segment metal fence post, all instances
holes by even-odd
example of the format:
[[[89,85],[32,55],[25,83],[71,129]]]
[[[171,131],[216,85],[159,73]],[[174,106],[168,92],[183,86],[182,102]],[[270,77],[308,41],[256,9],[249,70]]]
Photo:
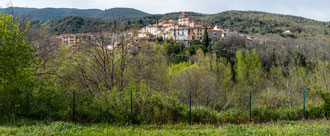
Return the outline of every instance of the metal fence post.
[[[131,89],[131,102],[130,100],[131,104],[130,106],[132,107],[130,107],[131,109],[131,116],[133,116],[133,94]]]
[[[27,92],[27,96],[26,107],[26,114],[28,117],[29,113],[29,98],[30,100],[29,96],[29,92]]]
[[[304,87],[303,91],[303,95],[304,109],[304,117],[306,120],[306,110],[305,105],[306,101],[305,94],[306,92]]]
[[[73,113],[72,111],[73,116],[73,120],[75,123],[75,116],[76,112],[75,114],[76,107],[75,100],[75,91],[73,91]]]
[[[192,106],[191,101],[191,91],[190,89],[189,98],[189,105],[190,105],[189,118],[190,124],[192,124],[191,119],[191,104]]]
[[[251,115],[252,117],[252,109],[251,111],[252,105],[252,93],[250,89],[249,102],[249,117],[251,122],[252,118]]]

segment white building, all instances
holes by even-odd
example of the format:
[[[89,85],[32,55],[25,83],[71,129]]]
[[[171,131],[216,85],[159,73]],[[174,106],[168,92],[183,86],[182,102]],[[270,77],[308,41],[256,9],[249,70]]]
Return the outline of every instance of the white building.
[[[174,28],[174,32],[175,40],[182,41],[187,41],[188,39],[189,31],[189,27],[180,27],[175,29]]]
[[[149,33],[155,36],[155,37],[159,37],[162,36],[163,26],[155,24],[153,25],[149,25],[141,29],[139,33]]]
[[[222,30],[222,36],[220,37],[225,37],[230,36],[234,33],[232,32],[227,29],[228,30]]]
[[[152,34],[148,32],[143,32],[145,33],[140,33],[139,32],[138,37],[151,37],[152,39],[153,35]]]

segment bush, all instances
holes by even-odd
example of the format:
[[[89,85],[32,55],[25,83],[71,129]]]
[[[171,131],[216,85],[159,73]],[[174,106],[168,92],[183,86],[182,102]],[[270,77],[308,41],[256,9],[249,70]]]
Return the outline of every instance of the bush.
[[[224,110],[226,111],[221,111],[218,113],[219,123],[234,123],[238,124],[241,123],[245,123],[249,121],[248,112],[242,112],[242,110],[241,109],[233,108],[234,109]]]
[[[188,51],[190,55],[195,55],[197,51],[197,50],[202,49],[202,50],[205,54],[207,52],[207,48],[203,45],[192,45],[189,47],[184,48],[184,52],[187,53]]]
[[[217,118],[217,112],[210,110],[205,107],[198,106],[196,107],[192,107],[191,112],[191,118],[192,122],[201,123],[216,123],[218,119]],[[189,120],[189,111],[188,109],[188,114],[186,114]]]
[[[314,119],[321,118],[325,118],[327,117],[326,110],[325,106],[324,105],[316,106],[311,105],[307,105],[306,108],[306,114],[308,119]]]
[[[300,111],[302,110],[292,108],[282,109],[273,109],[273,108],[257,106],[252,108],[252,118],[254,122],[266,122],[270,121],[287,120],[295,120],[302,119],[303,117],[303,112]]]
[[[323,90],[325,91],[321,91],[320,94],[320,95],[324,102],[324,108],[325,116],[328,117],[330,116],[330,91],[328,90]]]
[[[122,91],[113,90],[101,93],[93,98],[84,97],[80,98],[79,106],[77,106],[77,120],[84,122],[104,122],[118,124],[125,124],[129,122],[135,124],[141,124],[159,123],[161,124],[166,123],[183,121],[182,116],[183,118],[186,110],[181,102],[167,94],[151,90],[146,84],[142,83],[140,84],[135,84]],[[130,101],[131,95],[131,88],[133,91],[133,111],[130,110],[131,105]]]

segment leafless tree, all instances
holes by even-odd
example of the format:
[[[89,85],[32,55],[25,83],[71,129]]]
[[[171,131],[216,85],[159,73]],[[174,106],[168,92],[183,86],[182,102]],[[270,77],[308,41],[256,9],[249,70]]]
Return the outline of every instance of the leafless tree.
[[[126,84],[128,81],[126,75],[128,64],[132,59],[132,55],[129,54],[129,50],[134,47],[132,35],[129,31],[122,32],[118,27],[121,26],[112,25],[108,32],[99,31],[101,32],[91,34],[86,36],[80,45],[80,49],[76,52],[77,56],[74,60],[75,64],[77,82],[83,87],[87,89],[92,96],[103,91],[112,90],[116,87],[119,91],[124,89]]]

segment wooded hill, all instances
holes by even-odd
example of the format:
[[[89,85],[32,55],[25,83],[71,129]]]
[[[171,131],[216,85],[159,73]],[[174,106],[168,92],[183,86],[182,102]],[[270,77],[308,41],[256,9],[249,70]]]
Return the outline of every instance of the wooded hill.
[[[42,20],[40,21],[45,21],[71,16],[76,16],[93,18],[107,20],[123,20],[128,19],[137,18],[149,15],[150,14],[135,9],[129,8],[113,8],[104,10],[96,9],[85,9],[63,8],[45,8],[41,9],[33,8],[9,7],[11,8],[1,9],[0,7],[0,11],[4,11],[5,13],[9,11],[14,11],[14,14],[20,17],[25,16],[29,16],[31,20],[37,21]]]
[[[330,22],[323,22],[296,16],[276,14],[267,13],[263,12],[249,11],[228,11],[213,15],[205,16],[200,19],[212,25],[217,25],[237,31],[241,33],[253,35],[255,34],[260,35],[282,36],[283,37],[287,36],[287,35],[281,34],[286,30],[290,30],[293,34],[288,36],[295,38],[301,38],[321,40],[329,40],[330,36]]]
[[[188,13],[194,18],[199,19],[211,25],[218,25],[221,27],[228,28],[233,31],[237,31],[240,33],[258,36],[267,35],[265,36],[286,37],[319,40],[330,42],[330,22],[323,22],[296,16],[269,13],[253,11],[228,11],[215,14],[205,14],[190,12]],[[53,34],[87,32],[91,30],[96,30],[91,25],[105,24],[109,22],[123,22],[128,24],[126,25],[133,25],[137,27],[142,27],[149,24],[153,24],[157,22],[157,20],[168,19],[177,19],[180,13],[181,12],[176,12],[164,14],[149,14],[135,9],[127,8],[114,8],[105,10],[93,9],[79,10],[81,9],[53,8],[38,9],[30,8],[21,8],[16,7],[12,8],[17,16],[29,15],[32,21],[32,27],[38,28],[44,23]],[[282,33],[287,30],[291,30],[292,34],[284,34]],[[7,11],[11,9],[0,9]],[[67,23],[75,23],[69,25]],[[79,16],[77,17],[71,17],[73,16]]]
[[[91,18],[74,16],[70,16],[66,17],[57,19],[50,20],[46,22],[40,21],[32,21],[31,24],[32,28],[37,29],[41,27],[42,25],[45,29],[46,27],[50,33],[58,35],[60,34],[73,33],[81,33],[96,32],[100,31],[100,28],[108,24],[109,22],[103,20]]]

